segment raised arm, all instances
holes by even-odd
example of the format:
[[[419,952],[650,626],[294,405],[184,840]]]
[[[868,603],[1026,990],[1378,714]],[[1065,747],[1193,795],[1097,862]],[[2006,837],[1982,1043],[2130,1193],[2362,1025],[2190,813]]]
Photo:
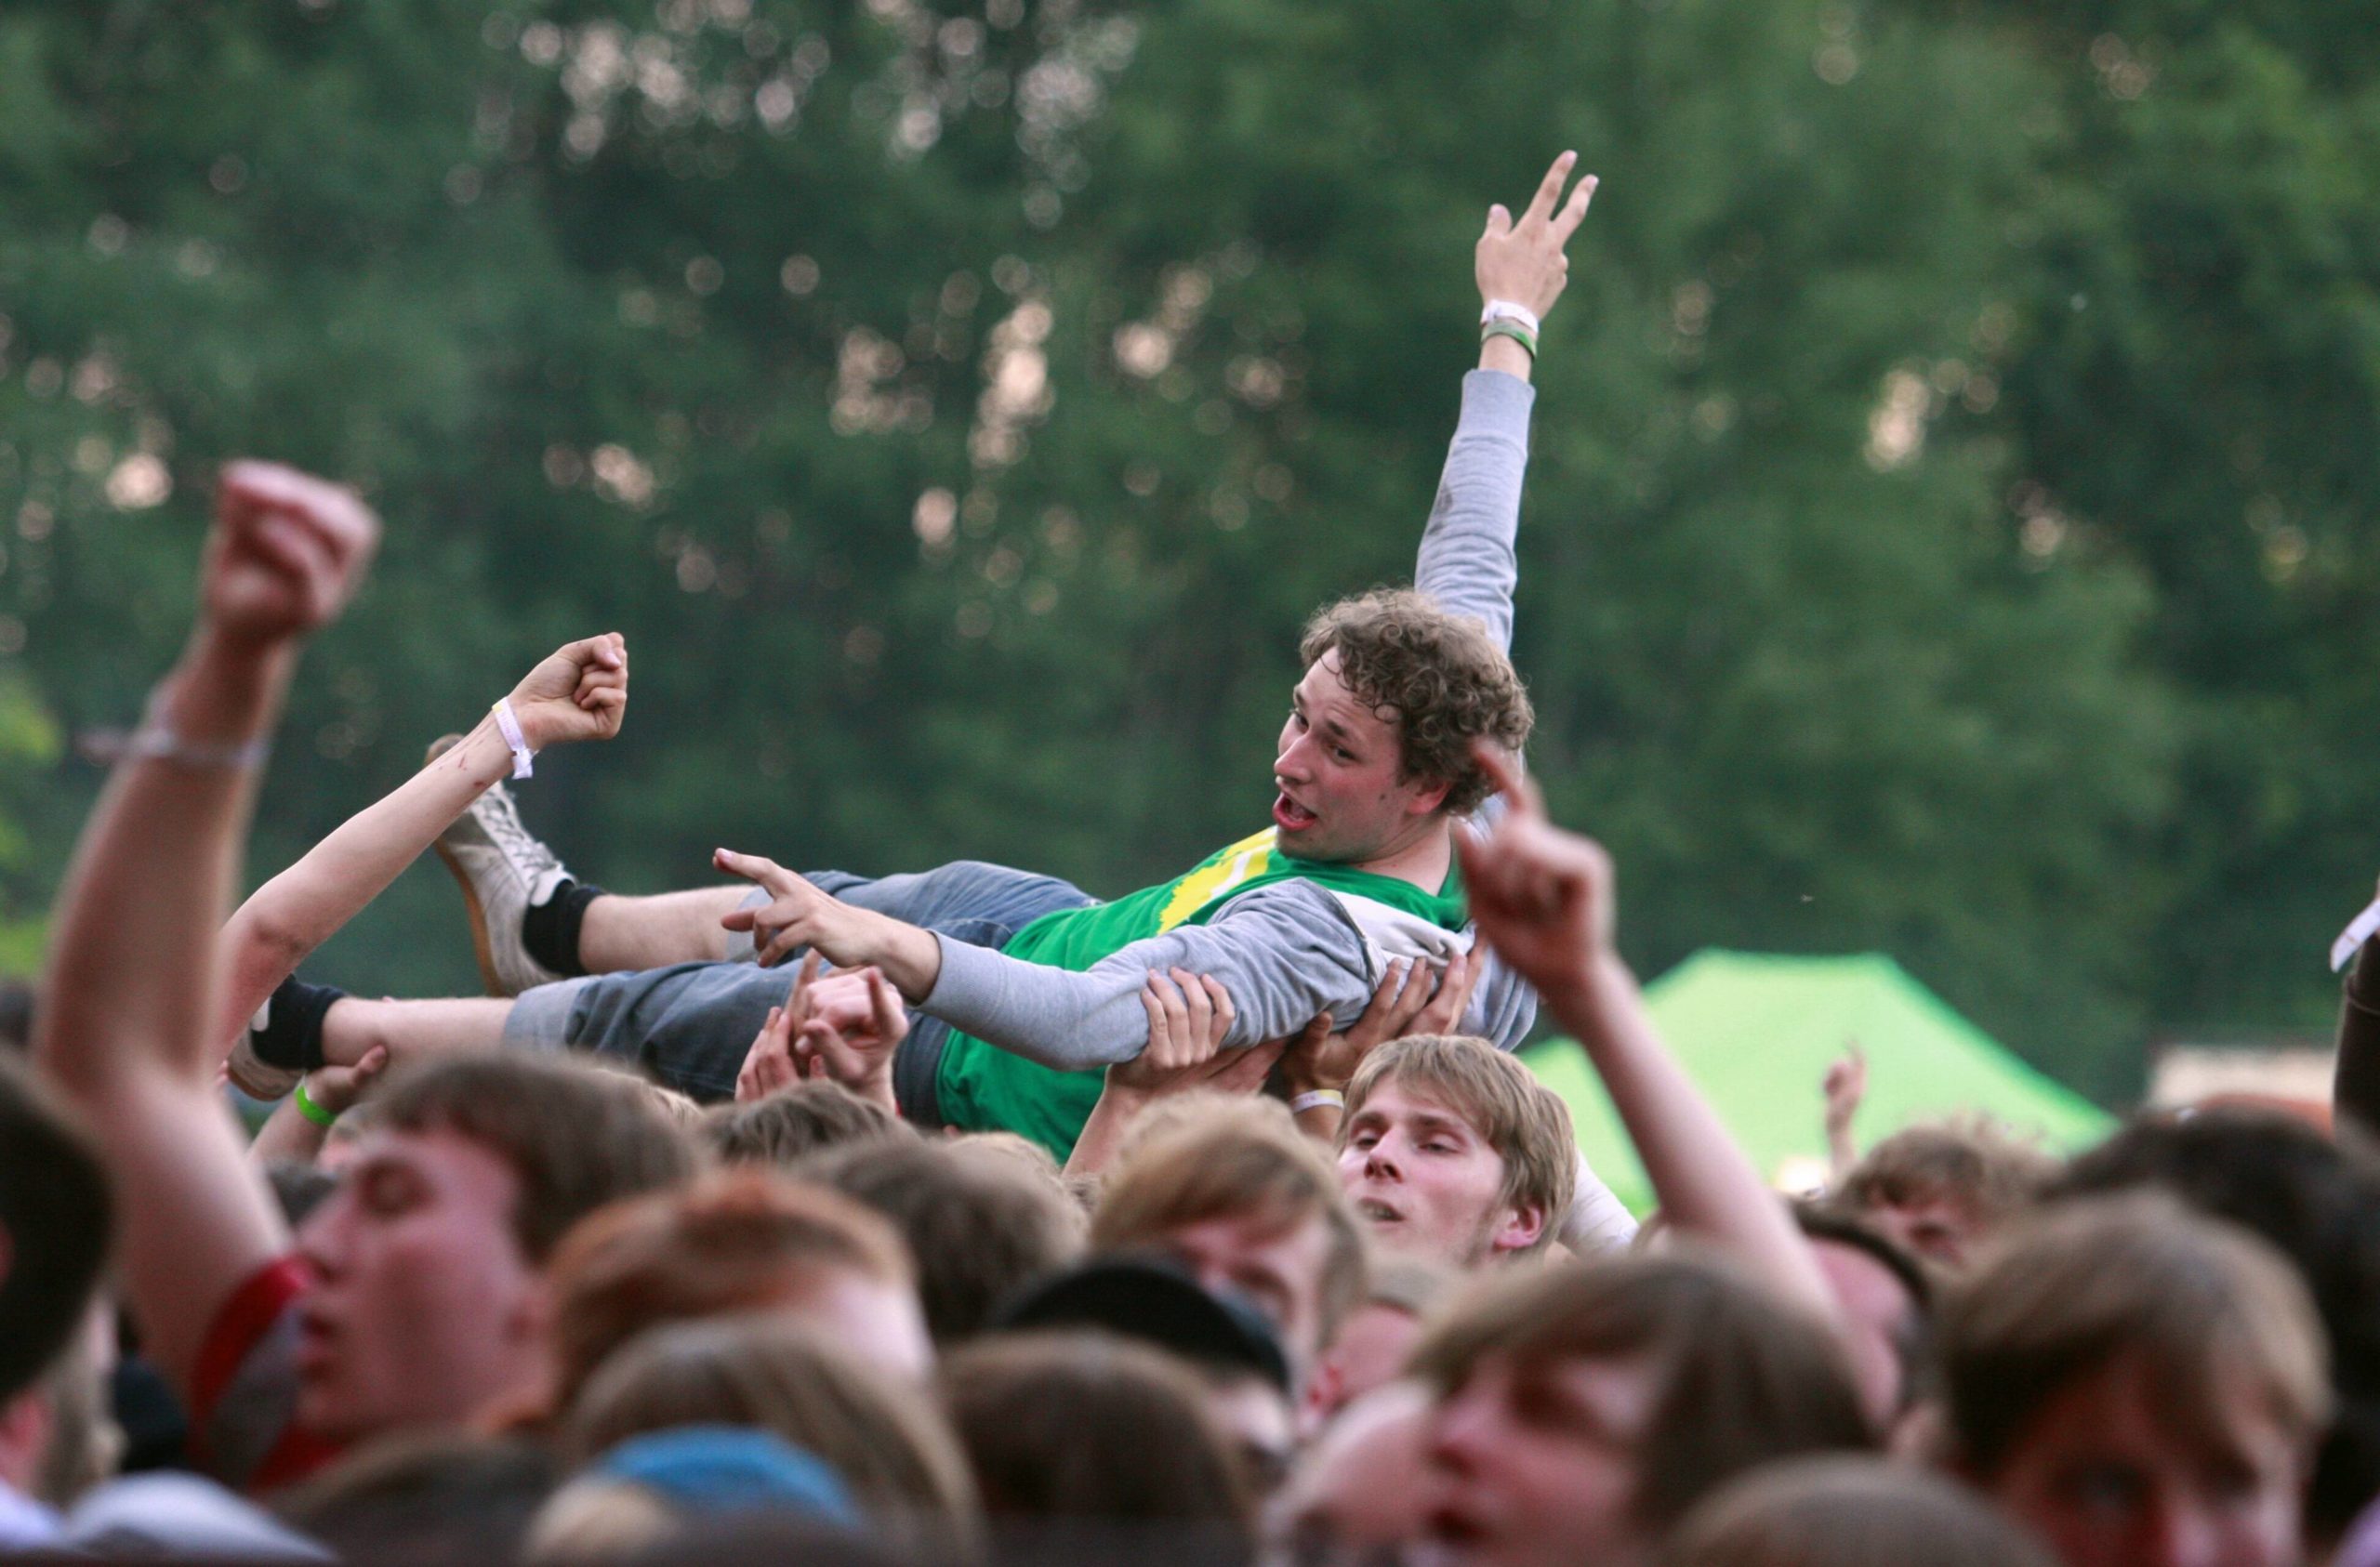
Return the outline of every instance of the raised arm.
[[[220,939],[222,981],[215,1047],[218,1060],[258,1007],[305,957],[371,902],[487,789],[509,772],[513,757],[492,710],[473,730],[389,795],[347,821],[296,863],[257,890],[234,914]],[[628,676],[625,639],[615,632],[569,643],[534,666],[507,697],[530,748],[616,735],[625,714]]]
[[[1484,746],[1479,753],[1509,799],[1509,809],[1486,836],[1458,834],[1458,848],[1474,914],[1483,936],[1538,990],[1543,1002],[1577,1037],[1598,1073],[1645,1167],[1662,1211],[1677,1229],[1726,1249],[1779,1294],[1836,1322],[1837,1310],[1807,1244],[1712,1107],[1659,1038],[1614,942],[1613,875],[1609,858],[1598,845],[1552,825],[1534,785],[1518,777],[1503,758]]]
[[[1499,331],[1483,336],[1479,372],[1464,378],[1461,413],[1416,562],[1416,586],[1447,611],[1477,617],[1507,649],[1512,638],[1517,570],[1514,549],[1527,462],[1534,349]],[[1563,247],[1582,220],[1597,182],[1592,175],[1580,180],[1565,203],[1562,193],[1577,158],[1567,151],[1554,163],[1532,201],[1517,220],[1501,204],[1492,206],[1474,260],[1483,307],[1516,306],[1540,323],[1564,291],[1568,265]]]
[[[364,573],[377,538],[377,523],[352,494],[286,468],[245,462],[226,469],[203,568],[198,621],[180,662],[159,689],[130,757],[118,767],[86,828],[59,902],[34,1047],[40,1064],[98,1130],[122,1203],[121,1279],[152,1356],[185,1391],[201,1337],[232,1290],[287,1246],[287,1234],[268,1193],[244,1160],[240,1139],[215,1086],[216,940],[230,903],[255,792],[257,746],[278,718],[301,639],[337,615]]]

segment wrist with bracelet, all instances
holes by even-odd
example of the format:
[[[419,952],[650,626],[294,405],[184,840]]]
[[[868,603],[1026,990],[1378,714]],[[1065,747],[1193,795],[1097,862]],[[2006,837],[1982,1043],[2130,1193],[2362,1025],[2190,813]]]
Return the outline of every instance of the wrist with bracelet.
[[[1484,306],[1481,317],[1482,345],[1499,336],[1507,337],[1520,345],[1534,362],[1537,356],[1541,324],[1537,314],[1526,307],[1509,300],[1490,299]]]
[[[310,1094],[307,1081],[301,1077],[293,1093],[293,1100],[301,1116],[316,1126],[327,1129],[335,1126],[343,1112],[324,1107]]]

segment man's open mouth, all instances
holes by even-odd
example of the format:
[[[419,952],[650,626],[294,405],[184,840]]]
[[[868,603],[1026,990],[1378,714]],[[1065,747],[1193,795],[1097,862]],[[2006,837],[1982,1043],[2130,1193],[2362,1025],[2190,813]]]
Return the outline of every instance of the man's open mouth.
[[[1276,825],[1287,831],[1296,832],[1309,829],[1318,822],[1318,816],[1299,805],[1284,791],[1277,796],[1273,813]]]

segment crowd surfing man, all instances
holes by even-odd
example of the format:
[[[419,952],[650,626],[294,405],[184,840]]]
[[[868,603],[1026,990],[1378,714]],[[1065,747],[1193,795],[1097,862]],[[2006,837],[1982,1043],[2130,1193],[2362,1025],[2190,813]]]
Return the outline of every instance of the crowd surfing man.
[[[972,862],[875,880],[834,872],[802,877],[760,857],[720,851],[718,866],[753,884],[628,899],[574,880],[494,791],[441,845],[463,875],[491,986],[515,1001],[371,1002],[293,984],[233,1062],[250,1091],[284,1091],[305,1068],[453,1045],[558,1044],[634,1060],[698,1098],[728,1098],[751,1042],[787,985],[764,968],[810,950],[843,970],[874,969],[922,1020],[900,1043],[890,1073],[904,1115],[919,1125],[1020,1131],[1064,1157],[1101,1093],[1097,1067],[1136,1056],[1149,1040],[1142,991],[1151,972],[1202,976],[1236,1007],[1226,1046],[1237,1049],[1295,1034],[1318,1015],[1356,1018],[1397,961],[1444,971],[1470,955],[1474,941],[1451,849],[1455,832],[1492,794],[1471,747],[1480,740],[1517,756],[1534,718],[1508,654],[1536,330],[1566,286],[1566,244],[1584,217],[1596,180],[1571,181],[1574,154],[1563,154],[1518,217],[1494,206],[1474,255],[1485,318],[1479,368],[1465,378],[1461,418],[1419,555],[1415,590],[1374,592],[1328,607],[1311,621],[1275,766],[1273,824],[1169,882],[1104,904],[1054,879]],[[1531,1026],[1535,998],[1510,969],[1483,954],[1459,1029],[1511,1049]],[[865,998],[843,1017],[853,1038],[890,1050]]]

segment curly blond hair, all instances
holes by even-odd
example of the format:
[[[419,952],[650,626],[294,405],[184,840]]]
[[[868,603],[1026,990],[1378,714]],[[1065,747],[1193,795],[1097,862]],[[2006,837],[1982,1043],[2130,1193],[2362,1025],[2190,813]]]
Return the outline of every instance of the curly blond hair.
[[[1380,589],[1327,606],[1310,618],[1302,639],[1300,657],[1309,667],[1329,653],[1338,654],[1338,675],[1350,691],[1398,728],[1401,776],[1448,784],[1445,808],[1450,814],[1469,814],[1487,799],[1493,787],[1471,756],[1472,742],[1484,738],[1516,757],[1534,725],[1534,712],[1520,678],[1503,651],[1475,619],[1450,614],[1415,589]]]

